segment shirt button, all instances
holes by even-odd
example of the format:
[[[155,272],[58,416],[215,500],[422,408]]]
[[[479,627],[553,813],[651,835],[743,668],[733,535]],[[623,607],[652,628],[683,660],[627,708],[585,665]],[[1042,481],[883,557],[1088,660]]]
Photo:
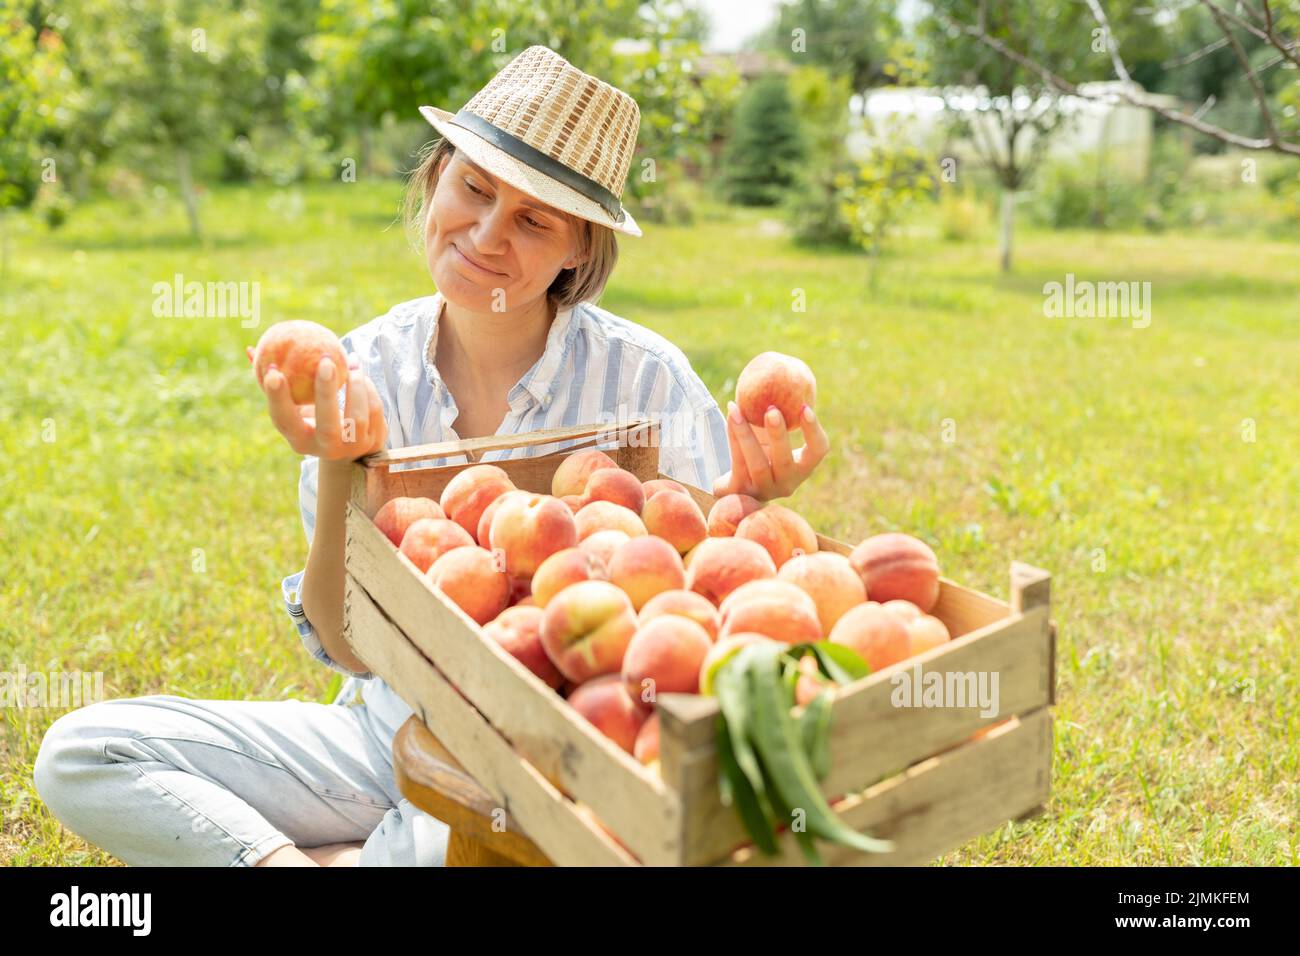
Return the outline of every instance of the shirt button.
[[[543,404],[548,406],[551,402],[553,396],[551,392],[547,392],[543,399]]]

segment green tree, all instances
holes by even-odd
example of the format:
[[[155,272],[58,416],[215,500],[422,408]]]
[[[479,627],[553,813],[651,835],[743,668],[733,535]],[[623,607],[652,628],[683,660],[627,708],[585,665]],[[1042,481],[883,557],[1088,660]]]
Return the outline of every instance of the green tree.
[[[853,240],[852,227],[844,215],[839,177],[853,172],[845,141],[848,132],[851,86],[848,76],[832,76],[825,68],[809,64],[796,69],[790,76],[790,88],[808,147],[808,161],[799,166],[796,184],[788,195],[789,218],[796,241],[815,244],[850,245]]]
[[[834,76],[845,78],[853,94],[893,81],[892,64],[899,54],[898,43],[902,30],[896,14],[897,0],[787,0],[778,10],[778,16],[770,32],[760,38],[760,43],[784,54],[798,65],[816,64]]]
[[[806,147],[786,79],[770,74],[754,81],[742,95],[738,103],[733,135],[726,147],[722,186],[730,200],[744,205],[761,206],[778,204],[797,182],[798,168],[807,158]]]
[[[837,176],[837,184],[841,190],[843,214],[849,223],[854,241],[870,253],[870,281],[874,284],[880,252],[909,208],[932,194],[935,182],[930,172],[931,161],[918,149],[894,136],[877,138],[867,158],[858,164],[854,174]]]

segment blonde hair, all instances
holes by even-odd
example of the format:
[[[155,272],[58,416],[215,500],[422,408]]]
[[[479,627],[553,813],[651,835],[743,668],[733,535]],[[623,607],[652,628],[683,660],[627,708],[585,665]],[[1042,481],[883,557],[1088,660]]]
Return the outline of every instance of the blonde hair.
[[[595,304],[599,299],[618,259],[618,246],[615,232],[606,226],[557,210],[575,229],[578,240],[578,263],[573,269],[562,269],[548,288],[546,295],[551,304],[558,310],[586,301]],[[445,157],[448,161],[455,155],[455,145],[445,137],[425,146],[419,165],[409,174],[403,205],[403,216],[413,247],[423,250],[424,222],[430,202],[439,180],[439,170]]]

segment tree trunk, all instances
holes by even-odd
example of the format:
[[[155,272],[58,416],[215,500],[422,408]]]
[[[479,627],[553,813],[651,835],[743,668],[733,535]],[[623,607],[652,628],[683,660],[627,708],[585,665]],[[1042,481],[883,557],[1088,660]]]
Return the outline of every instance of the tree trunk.
[[[1004,186],[1001,193],[1001,219],[999,243],[999,254],[1001,271],[1007,273],[1011,271],[1014,224],[1015,193],[1009,188]]]
[[[202,239],[201,228],[191,174],[190,159],[187,149],[183,147],[176,147],[176,159],[179,187],[189,221],[192,236],[196,239]]]

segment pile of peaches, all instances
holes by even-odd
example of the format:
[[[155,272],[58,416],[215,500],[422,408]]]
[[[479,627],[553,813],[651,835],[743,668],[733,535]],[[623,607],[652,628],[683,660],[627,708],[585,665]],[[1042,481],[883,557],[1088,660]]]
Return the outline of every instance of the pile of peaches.
[[[656,693],[710,693],[716,668],[752,642],[806,643],[827,639],[853,649],[875,671],[950,640],[947,628],[930,613],[938,599],[940,570],[934,553],[923,541],[897,532],[868,537],[847,555],[821,550],[810,523],[789,507],[736,494],[717,499],[706,514],[683,485],[668,479],[642,481],[597,449],[569,454],[554,472],[550,495],[519,490],[503,469],[491,464],[472,465],[452,478],[438,499],[398,497],[383,504],[373,521],[429,582],[611,740],[649,766],[658,767],[658,720],[653,707]],[[806,703],[830,682],[814,666],[806,668],[795,691],[798,704]]]

